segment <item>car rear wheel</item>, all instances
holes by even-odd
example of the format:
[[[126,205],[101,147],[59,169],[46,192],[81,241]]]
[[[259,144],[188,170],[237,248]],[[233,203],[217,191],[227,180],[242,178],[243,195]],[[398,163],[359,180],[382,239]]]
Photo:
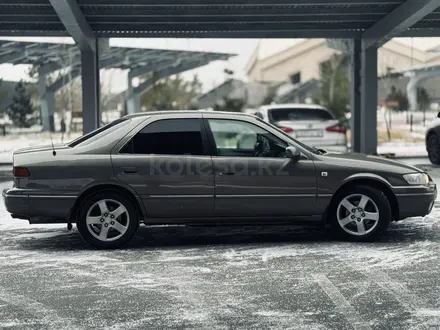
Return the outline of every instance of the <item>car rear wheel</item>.
[[[431,135],[430,135],[428,139],[427,146],[428,155],[431,162],[432,163],[436,165],[440,165],[440,142],[438,137],[435,133]]]
[[[372,241],[378,239],[388,227],[391,219],[391,208],[388,200],[384,194],[380,190],[367,186],[356,186],[344,190],[337,195],[330,211],[332,226],[336,234],[343,238],[359,241]]]
[[[80,208],[77,223],[78,230],[82,238],[89,244],[97,248],[104,249],[110,249],[123,247],[126,244],[133,238],[139,226],[139,218],[135,207],[129,198],[117,192],[109,191],[95,193],[84,200]]]

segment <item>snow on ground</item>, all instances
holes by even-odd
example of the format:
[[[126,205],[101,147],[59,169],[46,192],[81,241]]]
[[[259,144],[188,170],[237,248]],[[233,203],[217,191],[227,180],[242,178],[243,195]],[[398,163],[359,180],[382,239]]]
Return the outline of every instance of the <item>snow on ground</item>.
[[[72,140],[80,135],[79,133],[72,133],[69,137],[65,137],[62,140],[61,134],[57,133],[51,134],[37,133],[39,134],[32,133],[27,134],[19,135],[12,135],[4,136],[0,137],[0,163],[12,163],[12,156],[14,151],[21,148],[43,145],[49,145],[53,142],[54,144],[63,142],[61,141],[67,142]]]
[[[378,144],[377,151],[378,154],[393,154],[397,157],[426,157],[428,156],[425,144],[423,143],[419,143],[397,142],[387,142],[379,145]]]

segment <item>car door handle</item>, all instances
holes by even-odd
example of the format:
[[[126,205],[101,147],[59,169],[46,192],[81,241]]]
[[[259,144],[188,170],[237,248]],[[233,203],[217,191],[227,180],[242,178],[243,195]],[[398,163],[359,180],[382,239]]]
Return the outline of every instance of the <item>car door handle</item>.
[[[123,167],[122,169],[124,173],[129,174],[134,174],[138,172],[138,169],[137,169],[133,167]]]
[[[221,172],[218,174],[222,176],[227,175],[235,175],[235,172]]]

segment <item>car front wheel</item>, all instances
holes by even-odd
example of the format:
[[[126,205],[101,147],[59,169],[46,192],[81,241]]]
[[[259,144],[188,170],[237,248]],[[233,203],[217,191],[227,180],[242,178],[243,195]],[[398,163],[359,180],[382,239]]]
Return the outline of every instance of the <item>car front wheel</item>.
[[[139,221],[137,211],[131,200],[118,192],[108,191],[102,191],[94,194],[85,199],[80,208],[77,223],[78,230],[82,238],[89,244],[100,249],[109,249],[122,247],[132,239],[138,229]]]
[[[361,241],[371,241],[377,239],[387,229],[391,219],[391,208],[388,200],[382,191],[368,186],[356,186],[344,190],[337,195],[331,208],[332,226],[336,233],[340,236],[347,239]]]

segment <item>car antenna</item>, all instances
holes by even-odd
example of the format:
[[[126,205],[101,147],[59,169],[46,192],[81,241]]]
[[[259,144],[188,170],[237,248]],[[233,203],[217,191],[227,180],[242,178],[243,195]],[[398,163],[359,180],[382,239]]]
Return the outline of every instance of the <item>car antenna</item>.
[[[52,154],[53,152],[53,156],[56,156],[56,152],[54,146],[52,138],[52,136],[49,138],[51,139],[51,143],[53,151]]]

